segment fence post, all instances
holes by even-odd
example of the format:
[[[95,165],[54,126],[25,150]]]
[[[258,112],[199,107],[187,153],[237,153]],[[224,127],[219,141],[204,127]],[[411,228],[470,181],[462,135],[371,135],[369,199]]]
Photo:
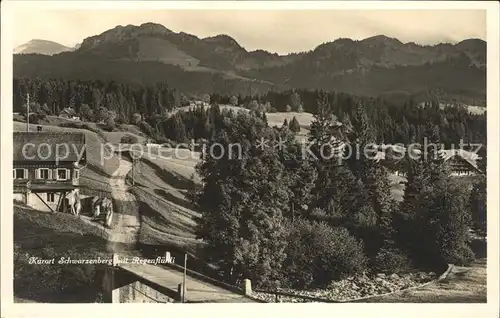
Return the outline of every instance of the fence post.
[[[251,296],[252,292],[251,281],[250,279],[244,279],[243,283],[243,287],[244,295],[247,296]]]
[[[184,288],[183,283],[179,283],[181,284],[178,284],[178,301],[182,303],[186,302],[185,301],[185,299]]]
[[[119,259],[118,254],[114,253],[113,252],[112,265],[113,267],[117,266],[119,262]]]
[[[187,291],[186,279],[187,273],[187,253],[185,253],[184,261],[184,265],[183,282],[183,297],[185,297],[185,295]],[[184,303],[184,298],[183,300]]]

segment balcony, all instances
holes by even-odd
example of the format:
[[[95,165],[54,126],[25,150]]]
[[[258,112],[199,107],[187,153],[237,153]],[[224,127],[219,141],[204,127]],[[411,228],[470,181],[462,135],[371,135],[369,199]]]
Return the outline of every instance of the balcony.
[[[60,191],[69,191],[78,188],[78,180],[75,180],[76,182],[72,180],[59,181],[55,180],[36,180],[18,179],[14,179],[14,188],[21,189],[30,190],[33,192],[37,192]]]

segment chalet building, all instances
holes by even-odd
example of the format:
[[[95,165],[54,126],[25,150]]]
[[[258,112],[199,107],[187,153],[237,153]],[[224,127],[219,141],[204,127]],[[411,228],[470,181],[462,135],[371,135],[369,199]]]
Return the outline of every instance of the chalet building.
[[[447,149],[439,151],[439,154],[443,160],[444,164],[448,167],[452,176],[469,176],[485,173],[478,168],[478,162],[483,159],[476,154],[462,149]],[[407,150],[403,147],[392,145],[380,145],[374,159],[377,161],[382,161],[387,168],[395,175],[400,176],[406,176],[406,166],[405,159],[408,154],[404,154]],[[412,149],[412,158],[417,158],[421,152],[419,149]]]
[[[59,114],[59,117],[64,118],[76,120],[78,120],[80,119],[77,115],[74,109],[69,107],[68,108],[64,108]]]
[[[53,212],[65,212],[70,211],[75,201],[79,196],[79,181],[81,170],[86,164],[85,134],[81,133],[20,132],[13,132],[13,168],[14,200],[19,201],[38,210]]]
[[[482,160],[477,154],[463,150],[458,150],[453,149],[449,150],[442,150],[441,153],[445,165],[451,169],[451,175],[456,176],[468,176],[472,175],[483,174],[483,172],[478,167],[477,161]]]

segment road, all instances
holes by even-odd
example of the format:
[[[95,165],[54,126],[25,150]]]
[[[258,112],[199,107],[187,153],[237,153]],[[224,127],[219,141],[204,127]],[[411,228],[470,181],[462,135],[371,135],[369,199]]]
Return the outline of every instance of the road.
[[[110,229],[102,227],[105,232],[105,236],[108,241],[107,246],[108,250],[120,254],[128,254],[124,249],[124,245],[129,244],[136,243],[140,229],[140,222],[137,202],[135,196],[129,192],[129,187],[125,183],[126,176],[132,168],[132,163],[121,158],[118,169],[113,174],[109,181],[111,186],[111,195],[115,201],[112,225]],[[233,292],[188,276],[186,283],[187,288],[186,301],[191,302],[255,302],[250,299],[238,293]],[[179,283],[183,282],[183,273],[176,270],[155,265],[147,264],[121,264],[120,267],[142,278],[170,289],[176,291]]]
[[[189,276],[186,278],[186,285],[187,289],[186,294],[186,302],[257,302],[242,295],[194,278]],[[148,264],[120,264],[119,267],[145,279],[175,291],[178,289],[178,285],[183,282],[183,273],[169,268]]]
[[[120,159],[120,163],[118,169],[115,171],[110,179],[111,193],[112,196],[115,201],[113,217],[112,226],[110,230],[110,243],[116,242],[121,243],[136,243],[140,229],[140,223],[137,203],[134,196],[129,192],[129,188],[125,183],[126,176],[132,168],[132,163],[126,160]]]

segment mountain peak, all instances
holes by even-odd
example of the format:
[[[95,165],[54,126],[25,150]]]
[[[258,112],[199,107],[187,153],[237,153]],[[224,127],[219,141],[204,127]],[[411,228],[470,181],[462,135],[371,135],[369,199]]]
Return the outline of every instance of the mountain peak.
[[[147,22],[140,25],[138,28],[143,30],[152,32],[153,33],[158,33],[173,32],[161,24],[151,22]]]
[[[377,35],[375,36],[369,37],[362,40],[361,42],[365,43],[374,44],[387,44],[398,45],[402,44],[402,42],[395,38],[393,38],[383,35]]]
[[[98,35],[86,38],[82,43],[80,49],[86,50],[91,49],[95,47],[101,43],[108,43],[119,42],[140,37],[159,36],[172,33],[172,31],[168,29],[164,26],[156,23],[148,22],[149,23],[144,23],[138,26],[129,24],[125,26],[119,25],[112,29],[106,31]]]
[[[72,51],[73,49],[53,41],[40,39],[33,39],[28,42],[24,44],[17,46],[14,50],[13,54],[33,54],[52,55],[57,54],[68,51]]]
[[[228,46],[241,48],[241,47],[236,40],[229,36],[225,34],[220,34],[218,35],[204,38],[203,41],[210,43],[216,43],[216,44]]]
[[[486,47],[486,43],[484,40],[476,38],[470,38],[472,39],[467,39],[460,42],[455,45],[457,48],[468,49],[485,49]]]
[[[28,42],[26,43],[58,43],[53,41],[48,40],[40,39],[33,39]]]

